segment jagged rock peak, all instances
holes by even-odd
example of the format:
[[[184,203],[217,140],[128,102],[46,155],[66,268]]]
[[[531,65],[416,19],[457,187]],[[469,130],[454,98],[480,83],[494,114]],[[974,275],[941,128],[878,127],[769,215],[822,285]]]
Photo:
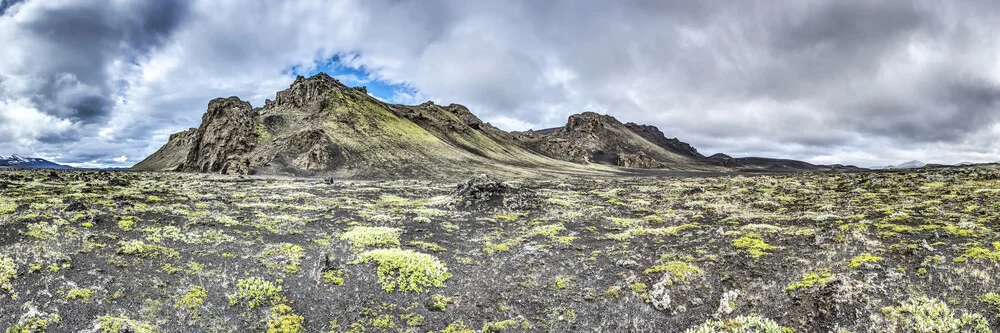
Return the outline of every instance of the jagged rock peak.
[[[287,90],[278,92],[274,101],[266,104],[266,107],[289,106],[287,107],[302,108],[315,103],[321,103],[325,102],[327,95],[332,89],[341,88],[348,88],[337,80],[325,73],[320,73],[308,78],[299,75]],[[365,88],[363,92],[368,93]]]
[[[595,130],[600,126],[607,123],[621,123],[612,116],[599,114],[594,112],[584,112],[584,113],[572,115],[570,116],[564,129],[568,131],[582,131],[587,132]]]
[[[449,104],[445,109],[456,116],[463,122],[467,125],[473,128],[478,129],[483,125],[483,121],[472,113],[468,108],[462,105],[456,104]]]
[[[209,103],[207,112],[203,115],[202,122],[195,135],[193,146],[183,165],[184,171],[207,172],[219,172],[227,174],[246,174],[250,173],[249,165],[246,156],[254,147],[256,143],[256,111],[252,108],[251,104],[236,97],[214,99]]]

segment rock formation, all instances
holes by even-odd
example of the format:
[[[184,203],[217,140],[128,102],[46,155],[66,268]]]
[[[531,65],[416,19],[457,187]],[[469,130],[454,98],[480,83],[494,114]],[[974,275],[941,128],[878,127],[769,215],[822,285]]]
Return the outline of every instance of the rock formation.
[[[247,156],[257,144],[257,128],[256,114],[249,103],[236,97],[215,99],[209,103],[208,110],[203,116],[201,125],[198,129],[182,170],[196,172],[219,172],[225,174],[246,174],[250,172],[250,164]]]

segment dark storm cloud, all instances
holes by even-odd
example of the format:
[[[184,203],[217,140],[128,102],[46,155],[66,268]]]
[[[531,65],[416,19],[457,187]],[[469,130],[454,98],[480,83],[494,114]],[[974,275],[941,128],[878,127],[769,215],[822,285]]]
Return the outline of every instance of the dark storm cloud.
[[[135,163],[162,145],[170,133],[197,126],[210,98],[237,95],[258,106],[292,81],[288,68],[308,69],[337,56],[343,66],[366,71],[368,78],[411,88],[392,97],[395,102],[419,103],[428,100],[466,105],[484,119],[507,130],[561,126],[570,114],[586,111],[609,113],[621,120],[654,125],[707,153],[726,152],[737,156],[766,155],[827,163],[885,164],[914,159],[935,162],[1000,160],[1000,43],[996,43],[1000,5],[991,1],[815,0],[777,1],[404,1],[354,0],[268,2],[216,1],[23,1],[0,0],[0,53],[0,150],[58,156],[62,162]]]
[[[7,10],[14,5],[23,2],[23,0],[0,0],[0,16],[1,16],[6,13]]]
[[[22,33],[44,39],[47,45],[45,54],[34,54],[30,62],[44,65],[40,67],[21,68],[22,74],[32,76],[42,82],[38,90],[32,91],[31,97],[36,104],[43,106],[43,112],[84,123],[102,122],[109,113],[114,102],[112,98],[117,82],[109,76],[109,68],[114,61],[132,61],[161,43],[180,23],[186,10],[184,1],[148,1],[115,3],[121,7],[113,7],[108,3],[87,1],[68,6],[43,10],[21,24]]]

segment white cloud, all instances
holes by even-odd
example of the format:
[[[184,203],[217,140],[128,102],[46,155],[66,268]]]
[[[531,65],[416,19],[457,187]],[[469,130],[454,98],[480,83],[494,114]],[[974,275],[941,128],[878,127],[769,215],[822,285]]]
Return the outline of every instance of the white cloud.
[[[875,165],[918,159],[931,163],[998,159],[1000,104],[1000,45],[992,43],[998,11],[992,3],[917,1],[816,1],[703,3],[688,1],[634,2],[582,1],[308,1],[262,2],[248,7],[244,1],[205,0],[155,3],[166,7],[149,9],[150,4],[115,1],[30,1],[0,17],[0,98],[5,101],[0,116],[0,150],[23,149],[53,155],[60,153],[69,161],[112,161],[117,156],[147,156],[163,144],[170,133],[197,126],[210,98],[237,95],[257,106],[291,83],[291,67],[310,68],[339,54],[346,67],[370,71],[369,78],[414,88],[396,92],[389,101],[414,104],[426,101],[464,104],[486,121],[508,130],[561,126],[570,114],[586,111],[607,112],[620,120],[657,125],[669,136],[687,141],[703,152],[725,152],[735,156],[759,155],[803,159],[812,162]],[[59,20],[70,22],[84,36],[76,39]],[[161,23],[153,12],[177,13],[172,19]],[[11,125],[14,117],[24,117],[25,127]],[[344,77],[347,82],[363,83],[363,79]],[[37,33],[38,25],[56,33]]]

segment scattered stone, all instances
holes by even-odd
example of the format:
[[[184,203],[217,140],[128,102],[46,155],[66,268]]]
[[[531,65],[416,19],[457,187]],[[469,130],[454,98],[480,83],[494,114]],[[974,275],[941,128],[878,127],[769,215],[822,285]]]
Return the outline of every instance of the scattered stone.
[[[86,205],[79,201],[72,201],[66,208],[65,210],[71,212],[75,212],[87,210],[87,209]]]
[[[516,210],[538,208],[538,195],[533,191],[526,189],[513,187],[484,174],[477,174],[457,186],[450,196],[454,199],[451,205],[454,209],[478,210],[509,209]]]

